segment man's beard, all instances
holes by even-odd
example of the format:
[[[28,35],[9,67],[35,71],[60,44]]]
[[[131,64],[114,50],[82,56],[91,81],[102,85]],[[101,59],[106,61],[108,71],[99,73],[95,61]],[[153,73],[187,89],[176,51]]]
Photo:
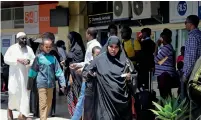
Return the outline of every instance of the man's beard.
[[[25,47],[27,44],[27,42],[24,42],[20,41],[19,44],[21,47]]]

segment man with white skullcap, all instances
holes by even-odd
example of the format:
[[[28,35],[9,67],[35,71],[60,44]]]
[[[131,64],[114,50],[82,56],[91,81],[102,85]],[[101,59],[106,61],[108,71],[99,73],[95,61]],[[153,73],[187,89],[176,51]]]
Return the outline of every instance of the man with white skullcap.
[[[10,66],[9,73],[8,94],[9,92],[8,111],[8,120],[12,120],[13,118],[12,110],[16,109],[17,110],[21,113],[20,114],[18,118],[24,120],[28,117],[29,113],[29,100],[30,94],[28,90],[27,91],[28,72],[29,68],[32,64],[35,57],[33,50],[26,44],[27,38],[25,33],[23,32],[19,32],[16,36],[18,43],[15,44],[9,47],[5,54],[4,59],[5,63],[9,65]]]

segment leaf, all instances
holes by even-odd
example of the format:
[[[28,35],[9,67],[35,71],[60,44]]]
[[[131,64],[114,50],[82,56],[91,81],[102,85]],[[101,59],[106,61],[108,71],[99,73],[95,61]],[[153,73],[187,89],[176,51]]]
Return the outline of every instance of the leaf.
[[[170,112],[167,111],[166,113],[169,117],[167,118],[172,118],[173,115],[174,117],[174,114]]]
[[[166,118],[171,118],[171,115],[166,112],[160,111],[157,112],[161,115],[159,116],[162,116]]]
[[[175,120],[175,119],[177,115],[178,114],[174,114],[171,118],[171,119]]]
[[[152,102],[156,107],[158,110],[162,111],[162,106],[161,106],[155,102]]]
[[[185,120],[189,118],[190,116],[191,115],[188,115],[184,116],[176,117],[176,120]]]
[[[164,116],[157,116],[156,119],[167,120],[171,120],[171,119],[163,117]]]
[[[155,115],[159,116],[161,114],[157,113],[159,112],[151,109],[149,110],[152,111]]]
[[[176,109],[178,110],[173,111],[173,114],[178,114],[176,113],[183,111],[180,109]]]
[[[173,110],[176,110],[179,104],[179,97],[177,97],[177,98],[174,102],[173,106]]]
[[[177,107],[176,109],[181,108],[183,105],[184,107],[184,105],[186,102],[186,97]]]
[[[159,96],[159,100],[163,106],[166,104],[166,100],[164,98],[160,97]]]
[[[183,120],[182,119],[185,115],[186,113],[188,117],[188,114],[189,116],[190,111],[188,103],[180,109],[183,110],[178,114],[177,119],[181,120],[179,119]]]
[[[167,105],[165,105],[165,111],[170,112],[172,112],[172,108],[170,103]]]

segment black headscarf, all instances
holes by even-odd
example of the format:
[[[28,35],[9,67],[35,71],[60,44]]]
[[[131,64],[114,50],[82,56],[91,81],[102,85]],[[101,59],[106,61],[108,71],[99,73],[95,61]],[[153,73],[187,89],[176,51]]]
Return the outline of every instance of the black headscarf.
[[[121,77],[125,68],[127,58],[119,38],[115,36],[110,36],[106,44],[103,48],[100,55],[95,58],[90,65],[89,64],[88,70],[96,73],[97,80],[95,93],[95,120],[131,120],[132,115],[131,104],[131,95],[127,90],[127,85],[124,78]],[[108,51],[108,46],[112,44],[116,44],[121,48],[116,56],[111,56]]]
[[[125,52],[121,43],[121,40],[116,36],[112,36],[110,37],[109,37],[107,42],[104,46],[101,51],[101,55],[103,53],[107,53],[108,58],[111,60],[113,59],[114,60],[119,63],[123,65],[125,65],[126,61],[126,56]],[[115,56],[111,56],[108,51],[108,46],[114,44],[118,45],[120,49],[119,50],[118,54]]]
[[[78,33],[73,31],[69,33],[68,37],[70,41],[71,44],[70,49],[72,52],[74,49],[78,49],[78,47],[81,48],[81,49],[84,55],[85,53],[85,49],[81,35]]]

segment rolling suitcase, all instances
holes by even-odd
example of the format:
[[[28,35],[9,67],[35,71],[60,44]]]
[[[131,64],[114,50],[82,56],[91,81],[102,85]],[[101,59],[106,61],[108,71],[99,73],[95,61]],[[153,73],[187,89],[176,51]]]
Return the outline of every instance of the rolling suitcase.
[[[153,85],[152,82],[151,77],[152,79],[152,72],[149,72],[149,86],[148,90],[144,88],[137,93],[136,93],[134,97],[135,99],[135,108],[137,115],[137,120],[153,120],[155,119],[155,115],[148,109],[154,109],[153,103],[151,102],[156,100],[156,92],[152,90]]]

